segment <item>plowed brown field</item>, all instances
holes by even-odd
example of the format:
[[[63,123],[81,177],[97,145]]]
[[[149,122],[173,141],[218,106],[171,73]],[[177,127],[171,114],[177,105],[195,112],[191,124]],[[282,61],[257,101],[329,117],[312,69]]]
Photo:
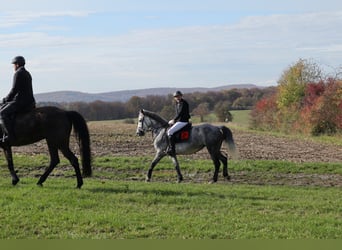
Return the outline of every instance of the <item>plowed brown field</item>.
[[[328,162],[341,163],[342,168],[342,147],[340,146],[315,142],[309,139],[291,138],[274,136],[258,133],[247,132],[239,130],[233,130],[234,139],[239,153],[239,159],[260,160],[281,160],[293,162]],[[92,122],[88,123],[91,136],[91,141],[92,153],[94,157],[107,155],[114,156],[149,156],[153,157],[154,153],[151,134],[147,134],[143,137],[137,137],[135,133],[136,129],[136,125],[132,124],[125,124],[107,121],[109,122]],[[240,183],[294,185],[342,186],[342,175],[326,174],[276,174],[267,178],[264,176],[250,176],[246,173],[240,172],[232,173],[232,182]],[[45,141],[42,141],[32,145],[15,148],[12,151],[27,154],[47,154],[48,150]],[[198,159],[210,159],[209,155],[205,149],[196,154],[188,157]],[[72,150],[78,153],[78,146],[72,141]]]

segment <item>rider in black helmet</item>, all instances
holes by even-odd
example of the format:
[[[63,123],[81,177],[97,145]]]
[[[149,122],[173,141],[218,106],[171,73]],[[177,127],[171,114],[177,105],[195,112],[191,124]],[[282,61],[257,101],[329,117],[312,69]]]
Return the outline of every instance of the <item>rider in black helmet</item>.
[[[0,111],[0,116],[3,134],[2,142],[8,142],[14,138],[14,133],[12,123],[13,119],[13,115],[20,113],[27,112],[31,110],[35,107],[35,100],[33,95],[32,84],[32,78],[29,72],[25,68],[25,58],[21,56],[17,56],[13,58],[12,63],[14,67],[13,85],[9,93],[3,100]]]
[[[176,113],[175,117],[171,120],[169,121],[169,125],[171,125],[171,127],[167,132],[167,133],[169,140],[169,146],[167,150],[167,154],[171,155],[175,155],[175,147],[174,134],[185,126],[189,123],[190,116],[189,109],[189,105],[187,101],[183,99],[183,95],[181,91],[176,91],[173,95],[174,98],[176,102]]]

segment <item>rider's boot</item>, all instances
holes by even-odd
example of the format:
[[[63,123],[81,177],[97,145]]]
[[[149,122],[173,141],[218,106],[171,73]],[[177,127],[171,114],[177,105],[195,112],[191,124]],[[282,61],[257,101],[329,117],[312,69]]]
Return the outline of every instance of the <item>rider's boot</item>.
[[[175,140],[173,135],[169,135],[171,136],[168,136],[168,140],[169,144],[167,149],[166,152],[167,154],[171,156],[175,156]]]
[[[3,143],[8,143],[9,141],[14,139],[14,132],[12,127],[12,123],[10,119],[6,117],[2,117],[1,120],[1,127],[3,135],[2,136],[0,139],[2,142]]]
[[[8,133],[7,129],[4,124],[3,120],[2,118],[0,124],[2,135],[0,138],[0,140],[3,144],[4,143],[8,141]]]

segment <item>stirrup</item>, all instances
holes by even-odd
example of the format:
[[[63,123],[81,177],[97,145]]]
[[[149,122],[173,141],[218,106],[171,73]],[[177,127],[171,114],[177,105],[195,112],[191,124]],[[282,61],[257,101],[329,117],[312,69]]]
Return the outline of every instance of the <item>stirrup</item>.
[[[3,135],[1,139],[1,142],[4,143],[9,141],[9,139],[8,135],[4,134]]]

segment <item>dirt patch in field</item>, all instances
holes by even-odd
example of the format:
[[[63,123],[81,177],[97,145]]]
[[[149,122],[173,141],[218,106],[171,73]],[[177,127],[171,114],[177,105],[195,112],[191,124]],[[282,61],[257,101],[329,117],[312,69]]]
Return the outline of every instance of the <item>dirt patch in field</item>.
[[[246,159],[283,160],[295,162],[342,162],[342,147],[318,143],[313,141],[293,138],[286,138],[269,135],[233,130],[234,139],[238,150],[240,159]],[[143,156],[141,155],[151,156],[155,153],[151,134],[147,134],[143,137],[137,137],[135,134],[136,125],[103,125],[99,128],[96,124],[90,123],[89,127],[91,131],[92,149],[95,156],[102,155]],[[193,155],[194,158],[198,158],[211,159],[205,148],[199,152]]]
[[[310,140],[306,140],[294,138],[287,138],[255,133],[233,130],[234,139],[239,153],[239,159],[260,160],[281,160],[295,162],[328,162],[341,163],[342,168],[342,147],[314,142]],[[89,122],[89,128],[91,135],[91,143],[92,153],[94,157],[101,156],[148,156],[152,159],[155,152],[153,147],[151,134],[147,134],[143,137],[136,137],[135,132],[136,126],[132,124],[122,124],[110,122]],[[320,175],[316,174],[275,174],[268,176],[249,176],[248,173],[240,172],[232,173],[231,183],[265,184],[284,185],[308,185],[331,186],[342,186],[342,176],[338,175],[324,174]],[[44,154],[48,152],[45,140],[32,145],[14,148],[13,152],[28,154]],[[210,159],[210,156],[205,149],[197,153],[187,157],[197,159]],[[208,176],[195,176],[187,177],[191,181],[201,181],[205,179],[209,179],[212,173],[208,173]],[[78,147],[73,138],[71,142],[71,147],[74,152],[78,152]]]

